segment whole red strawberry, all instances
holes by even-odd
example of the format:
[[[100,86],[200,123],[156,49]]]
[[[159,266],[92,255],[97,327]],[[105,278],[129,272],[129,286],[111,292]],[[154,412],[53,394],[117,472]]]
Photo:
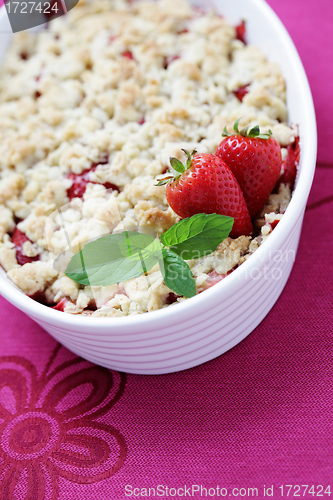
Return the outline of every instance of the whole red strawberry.
[[[230,236],[236,238],[241,235],[250,235],[253,229],[249,214],[243,194],[236,179],[225,163],[215,155],[209,154],[197,154],[195,150],[191,155],[184,150],[188,158],[185,166],[177,158],[171,158],[171,164],[176,173],[161,180],[158,185],[167,184],[166,191],[166,198],[171,208],[182,218],[187,218],[199,213],[210,214],[214,213],[234,218],[234,224]]]
[[[216,154],[219,157],[226,163],[235,176],[243,192],[251,218],[255,217],[261,210],[267,201],[279,177],[282,163],[281,148],[277,141],[271,137],[272,133],[266,134],[260,134],[259,125],[248,131],[248,127],[239,131],[238,127],[239,121],[238,119],[234,126],[234,134],[230,135],[225,128],[223,135],[225,138],[217,149]]]

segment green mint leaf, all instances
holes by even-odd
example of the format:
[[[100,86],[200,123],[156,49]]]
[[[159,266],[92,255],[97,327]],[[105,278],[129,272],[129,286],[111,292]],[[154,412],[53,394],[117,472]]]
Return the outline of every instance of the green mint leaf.
[[[178,255],[167,249],[163,249],[162,252],[163,258],[163,262],[160,267],[165,284],[174,292],[179,295],[188,298],[195,296],[196,292],[196,287],[193,275],[187,263]]]
[[[183,173],[185,171],[185,167],[184,166],[179,159],[175,158],[170,158],[170,163],[173,169],[179,173]]]
[[[196,214],[190,218],[184,219],[172,227],[161,236],[161,241],[164,246],[169,247],[174,252],[181,256],[185,260],[195,259],[212,253],[223,240],[229,236],[233,225],[234,219],[226,216],[215,214]]]
[[[149,235],[141,234],[133,231],[127,232],[104,236],[88,244],[79,252],[73,256],[66,270],[65,274],[70,278],[80,284],[94,286],[107,286],[129,280],[140,276],[151,269],[162,257],[162,247],[158,240]]]

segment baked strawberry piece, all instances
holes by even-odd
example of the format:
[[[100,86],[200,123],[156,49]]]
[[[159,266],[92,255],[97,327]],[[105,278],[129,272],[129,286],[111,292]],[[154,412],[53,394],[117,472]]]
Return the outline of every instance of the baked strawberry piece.
[[[244,20],[235,28],[236,30],[236,39],[242,41],[245,45],[246,43],[246,25]]]
[[[107,163],[106,159],[97,164],[93,164],[91,168],[84,170],[81,174],[77,174],[70,172],[67,176],[67,178],[73,181],[72,185],[67,191],[67,195],[70,200],[74,198],[80,198],[84,195],[88,183],[97,184],[96,182],[89,180],[89,173],[94,172],[99,165]],[[120,191],[120,188],[116,185],[112,183],[106,182],[108,183],[103,184],[106,189],[110,189]]]
[[[294,188],[295,181],[297,173],[297,169],[299,165],[300,157],[300,152],[299,137],[297,137],[294,142],[287,147],[287,158],[283,161],[282,165],[280,178],[278,180],[276,187],[277,191],[281,184],[285,184],[290,186],[291,190]]]
[[[229,134],[225,127],[223,135],[225,138],[217,149],[216,155],[226,163],[235,176],[243,192],[251,218],[255,217],[261,210],[264,206],[273,190],[280,175],[282,162],[281,148],[277,141],[271,137],[271,132],[268,134],[260,134],[259,125],[248,131],[248,127],[239,131],[239,119],[234,126],[234,134]]]
[[[174,55],[176,56],[171,56],[165,57],[164,62],[164,66],[163,64],[164,69],[167,69],[171,63],[175,61],[180,59],[180,56],[178,55]]]
[[[52,309],[57,310],[63,312],[64,312],[66,304],[69,302],[67,298],[63,298],[61,301],[54,306],[53,305]]]
[[[251,235],[253,227],[243,194],[235,177],[231,171],[221,158],[211,154],[199,154],[195,151],[191,154],[184,149],[188,159],[184,166],[177,158],[171,158],[171,164],[174,170],[174,174],[160,180],[159,185],[167,184],[166,191],[166,197],[170,206],[180,217],[185,218],[201,213],[211,214],[216,213],[234,218],[234,223],[230,236],[236,238],[241,235]]]
[[[227,273],[223,275],[219,274],[214,270],[208,274],[208,277],[204,284],[198,289],[199,294],[200,293],[210,288],[224,279],[230,274],[234,271],[232,270]]]
[[[124,57],[131,60],[134,60],[134,57],[132,52],[128,50],[129,51],[126,51],[122,53],[122,57]]]
[[[244,86],[243,86],[233,91],[233,94],[237,97],[240,102],[242,102],[245,96],[249,91],[248,90],[249,84]]]
[[[22,266],[27,263],[29,263],[40,260],[40,256],[39,255],[34,257],[29,257],[23,254],[23,246],[25,242],[29,242],[32,243],[30,239],[22,232],[16,227],[12,235],[11,240],[12,238],[12,243],[14,243],[16,250],[16,257],[18,264]]]

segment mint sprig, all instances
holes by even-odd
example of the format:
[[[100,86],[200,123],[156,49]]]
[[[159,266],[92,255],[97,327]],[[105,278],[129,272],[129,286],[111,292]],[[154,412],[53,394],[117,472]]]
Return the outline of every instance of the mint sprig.
[[[161,237],[161,241],[164,246],[169,247],[174,252],[181,256],[185,260],[195,259],[209,254],[216,250],[217,246],[230,234],[233,224],[233,218],[222,216],[218,216],[215,214],[197,214],[189,218],[183,219],[177,224],[173,226],[165,233]]]
[[[233,133],[229,133],[226,127],[224,129],[222,136],[225,137],[230,137],[236,135],[244,137],[263,139],[267,140],[272,136],[272,132],[273,131],[269,130],[268,134],[263,134],[260,132],[260,128],[258,125],[254,127],[249,130],[250,127],[246,127],[240,130],[239,129],[239,123],[241,119],[240,117],[235,123],[233,127]]]
[[[133,231],[126,231],[102,237],[85,245],[80,251],[73,256],[67,267],[65,274],[70,278],[80,284],[94,286],[108,286],[126,281],[140,276],[151,270],[158,263],[165,283],[176,294],[189,298],[194,296],[196,292],[194,277],[188,265],[185,260],[195,259],[214,252],[219,244],[229,235],[232,228],[234,219],[226,216],[215,214],[197,214],[190,218],[180,221],[161,236],[161,242],[151,236]]]
[[[96,240],[85,245],[85,247],[73,256],[67,267],[65,274],[73,280],[80,284],[94,286],[107,286],[132,279],[140,276],[154,267],[160,257],[161,251],[161,245],[156,239],[149,235],[138,233],[134,231],[126,231],[121,233],[104,236]]]

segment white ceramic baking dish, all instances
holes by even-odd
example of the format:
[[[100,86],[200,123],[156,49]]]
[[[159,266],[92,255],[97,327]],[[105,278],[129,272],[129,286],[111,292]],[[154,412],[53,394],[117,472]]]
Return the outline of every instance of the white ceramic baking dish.
[[[280,21],[264,0],[215,0],[210,3],[232,23],[236,24],[243,18],[247,20],[247,35],[249,42],[259,46],[270,60],[278,62],[287,81],[289,117],[290,123],[298,124],[301,138],[301,160],[296,189],[291,202],[283,219],[266,241],[253,256],[228,277],[205,292],[179,305],[154,312],[133,317],[117,318],[97,318],[74,316],[50,309],[30,299],[8,281],[4,272],[0,269],[0,292],[10,302],[33,319],[62,344],[80,356],[103,366],[131,373],[146,374],[160,374],[174,372],[195,366],[221,355],[245,338],[264,318],[278,299],[289,277],[297,250],[304,213],[315,170],[317,142],[316,137],[316,125],[313,101],[305,72],[297,52],[288,34]],[[6,12],[0,10],[0,59],[11,36]]]

